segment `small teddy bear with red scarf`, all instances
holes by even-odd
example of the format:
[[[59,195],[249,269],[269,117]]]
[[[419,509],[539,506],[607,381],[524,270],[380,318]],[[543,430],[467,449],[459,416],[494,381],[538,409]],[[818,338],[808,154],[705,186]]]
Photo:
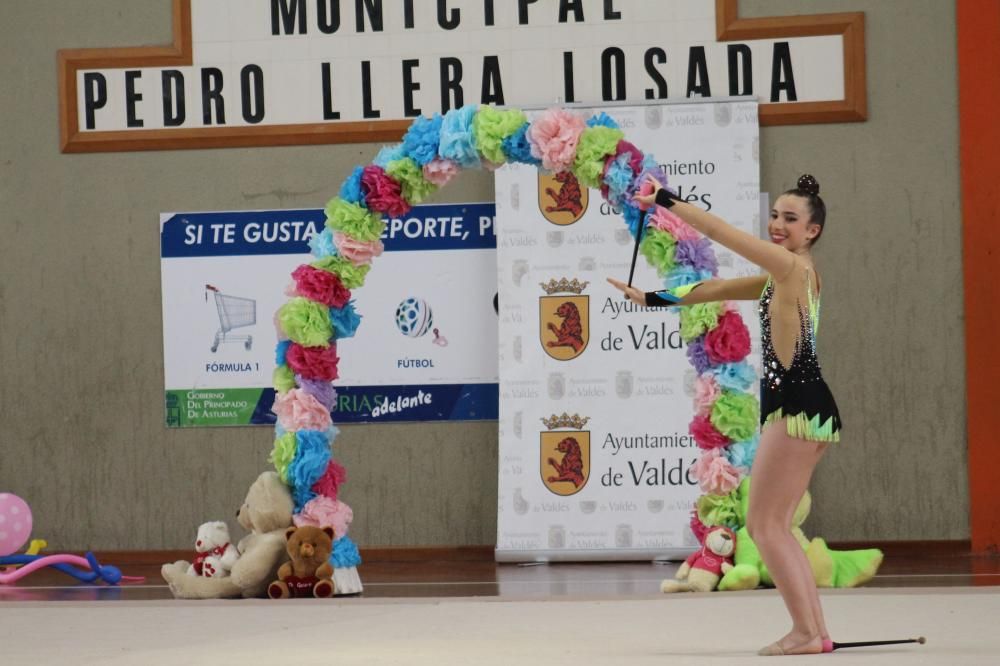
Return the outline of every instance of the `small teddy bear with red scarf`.
[[[661,584],[661,591],[667,593],[688,591],[697,592],[708,592],[714,590],[722,576],[733,568],[733,558],[736,546],[736,534],[730,528],[718,526],[710,529],[705,536],[702,548],[688,557],[678,570],[674,579],[664,580]]]
[[[215,521],[202,524],[198,529],[195,546],[197,554],[187,572],[190,575],[208,577],[223,577],[227,575],[240,556],[236,547],[230,543],[229,531],[225,522]]]

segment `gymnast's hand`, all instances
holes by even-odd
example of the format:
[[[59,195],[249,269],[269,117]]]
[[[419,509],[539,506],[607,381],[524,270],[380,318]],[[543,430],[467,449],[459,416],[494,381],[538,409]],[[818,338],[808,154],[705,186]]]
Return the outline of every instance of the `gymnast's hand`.
[[[645,293],[634,287],[630,287],[625,283],[609,277],[607,281],[622,292],[623,292],[628,300],[638,305],[642,306],[646,306]]]
[[[652,174],[647,174],[646,181],[643,185],[647,185],[646,189],[651,186],[653,190],[648,194],[643,195],[639,194],[634,195],[633,199],[638,202],[645,205],[650,206],[655,205],[656,196],[657,192],[664,187]]]

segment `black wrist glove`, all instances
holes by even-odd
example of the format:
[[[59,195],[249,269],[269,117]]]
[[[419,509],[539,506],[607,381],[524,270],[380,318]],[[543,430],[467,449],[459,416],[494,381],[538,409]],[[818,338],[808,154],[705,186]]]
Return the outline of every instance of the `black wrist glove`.
[[[666,291],[645,292],[645,303],[646,307],[669,307],[677,305],[681,300]]]
[[[656,192],[655,199],[656,205],[668,209],[674,206],[675,202],[683,200],[663,186]]]

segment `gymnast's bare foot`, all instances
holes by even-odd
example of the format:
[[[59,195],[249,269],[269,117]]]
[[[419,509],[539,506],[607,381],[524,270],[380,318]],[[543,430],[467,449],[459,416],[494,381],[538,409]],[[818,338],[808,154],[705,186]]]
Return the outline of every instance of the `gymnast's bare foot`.
[[[823,652],[822,637],[818,634],[810,636],[793,631],[780,640],[761,649],[757,654],[764,656],[819,654]]]

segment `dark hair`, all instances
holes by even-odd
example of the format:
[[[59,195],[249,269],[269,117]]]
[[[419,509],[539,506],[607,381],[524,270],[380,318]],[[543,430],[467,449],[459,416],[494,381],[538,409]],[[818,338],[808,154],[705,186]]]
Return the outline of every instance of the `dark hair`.
[[[810,222],[820,225],[820,232],[812,240],[809,246],[815,246],[822,235],[825,223],[826,211],[825,203],[819,195],[820,189],[818,181],[811,174],[804,174],[798,179],[796,188],[785,191],[782,196],[787,195],[799,196],[807,200],[810,214]]]

